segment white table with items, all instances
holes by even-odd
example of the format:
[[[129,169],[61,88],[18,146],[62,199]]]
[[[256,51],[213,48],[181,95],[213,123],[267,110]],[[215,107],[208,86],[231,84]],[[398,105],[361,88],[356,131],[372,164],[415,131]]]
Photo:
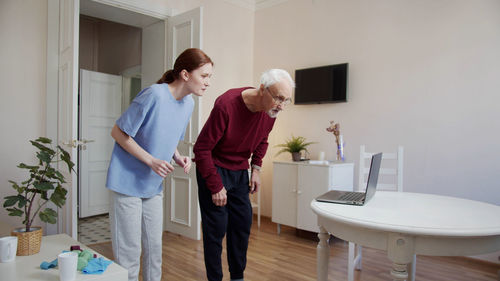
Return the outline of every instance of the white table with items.
[[[391,274],[395,281],[408,279],[407,264],[411,262],[414,254],[434,256],[466,256],[482,254],[500,250],[500,206],[482,202],[452,197],[418,193],[377,191],[373,198],[363,206],[357,206],[311,201],[311,208],[317,216],[320,229],[317,251],[317,280],[326,281],[328,272],[329,247],[328,242],[330,234],[347,241],[353,242],[364,246],[387,251],[388,257],[393,263]]]
[[[81,244],[66,234],[59,234],[57,235],[51,235],[42,237],[41,249],[39,253],[28,256],[16,256],[15,261],[6,263],[0,263],[0,279],[12,281],[45,281],[59,281],[59,270],[56,268],[45,270],[40,269],[40,264],[44,261],[51,262],[64,250],[69,250],[72,245],[79,245],[82,250],[87,249],[97,254],[98,258],[102,256],[89,248]],[[128,280],[128,271],[114,262],[107,267],[104,273],[100,274],[84,274],[79,271],[76,276],[76,280],[114,281],[124,281]]]

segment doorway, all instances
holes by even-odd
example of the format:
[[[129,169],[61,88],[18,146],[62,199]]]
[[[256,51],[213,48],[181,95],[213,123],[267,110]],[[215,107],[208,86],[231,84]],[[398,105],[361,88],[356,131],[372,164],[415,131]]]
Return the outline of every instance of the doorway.
[[[141,89],[142,67],[143,28],[157,23],[163,27],[165,21],[113,7],[109,7],[89,1],[81,0],[80,5],[79,48],[79,72],[78,139],[85,143],[81,145],[78,151],[79,170],[78,175],[78,199],[77,218],[78,240],[84,244],[92,244],[110,241],[109,222],[109,191],[105,185],[107,170],[114,142],[110,136],[111,129],[117,119],[129,105],[135,96]]]
[[[174,16],[157,14],[153,6],[145,4],[139,7],[127,4],[121,5],[122,0],[116,1],[108,5],[117,5],[112,7],[97,0],[48,0],[48,41],[50,45],[47,56],[52,63],[47,63],[47,135],[55,138],[63,145],[68,147],[72,159],[77,159],[78,150],[87,143],[78,138],[78,73],[79,55],[78,50],[80,14],[121,23],[128,25],[127,21],[132,21],[142,27],[141,44],[141,88],[151,85],[162,75],[166,68],[171,68],[176,57],[186,48],[202,48],[202,6]],[[164,230],[170,231],[196,239],[201,239],[201,218],[198,205],[195,173],[193,172],[186,178],[173,175],[165,181],[165,204],[169,204],[164,216]],[[69,196],[64,208],[58,213],[60,223],[53,226],[47,224],[47,234],[66,233],[76,239],[78,238],[78,182],[77,173],[70,174],[65,172],[70,179],[67,183]],[[192,147],[200,130],[200,99],[195,97],[195,105],[192,116],[185,133],[185,140],[179,143],[179,153],[192,156]],[[147,18],[154,20],[147,25]],[[177,183],[185,182],[184,188]],[[78,167],[80,161],[74,161]]]

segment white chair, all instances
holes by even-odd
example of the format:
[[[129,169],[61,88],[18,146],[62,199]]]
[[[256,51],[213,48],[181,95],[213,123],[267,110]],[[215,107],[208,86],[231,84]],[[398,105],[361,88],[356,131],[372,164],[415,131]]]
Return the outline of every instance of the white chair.
[[[398,146],[397,152],[387,153],[383,152],[382,162],[377,185],[377,190],[382,190],[402,192],[403,190],[403,154],[404,150],[402,146]],[[354,270],[362,270],[362,246],[349,242],[348,255],[348,281],[354,281]],[[367,183],[367,177],[369,172],[371,156],[375,153],[367,152],[364,144],[360,148],[359,175],[359,189],[365,188]],[[412,263],[408,267],[408,275],[410,281],[415,281],[416,259],[416,255],[414,255]]]

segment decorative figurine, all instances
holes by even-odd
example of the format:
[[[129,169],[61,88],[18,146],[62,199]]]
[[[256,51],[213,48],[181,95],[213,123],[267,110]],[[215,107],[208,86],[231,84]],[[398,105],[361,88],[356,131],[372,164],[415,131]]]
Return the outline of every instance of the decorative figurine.
[[[327,128],[325,129],[329,132],[331,132],[334,134],[337,145],[337,161],[344,161],[344,156],[343,149],[344,145],[343,141],[343,137],[344,136],[340,135],[340,126],[339,124],[334,122],[335,121],[330,121],[330,126]]]

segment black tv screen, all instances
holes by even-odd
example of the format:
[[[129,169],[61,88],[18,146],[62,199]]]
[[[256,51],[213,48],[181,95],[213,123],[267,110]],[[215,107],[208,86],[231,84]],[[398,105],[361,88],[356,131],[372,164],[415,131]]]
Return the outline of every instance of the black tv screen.
[[[315,104],[324,103],[347,102],[347,85],[348,63],[342,63],[344,64],[339,64],[303,69],[297,69],[295,72],[295,80],[296,84],[295,93],[295,104]]]

